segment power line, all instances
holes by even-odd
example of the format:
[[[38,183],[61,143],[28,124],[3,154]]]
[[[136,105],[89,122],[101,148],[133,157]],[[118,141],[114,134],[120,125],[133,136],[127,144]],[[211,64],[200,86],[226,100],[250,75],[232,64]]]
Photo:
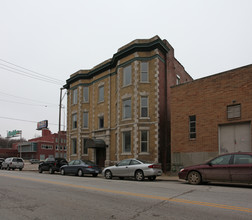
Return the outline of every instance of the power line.
[[[64,81],[51,77],[36,72],[9,62],[2,59],[0,59],[2,61],[9,64],[19,68],[21,69],[18,69],[8,65],[0,63],[1,67],[0,68],[14,73],[28,77],[39,80],[55,84],[60,85],[64,84]],[[30,72],[27,72],[28,71]]]
[[[0,101],[4,102],[13,103],[26,105],[33,106],[48,107],[53,107],[51,106],[46,105],[32,104],[26,103],[14,101],[0,99]],[[55,107],[57,106],[52,106]]]
[[[0,118],[5,119],[19,121],[28,122],[32,123],[36,123],[37,125],[37,121],[34,121],[22,119],[12,118],[8,117],[0,116]],[[49,124],[52,125],[58,126],[58,124],[52,123]]]
[[[7,61],[0,58],[0,60],[4,62],[12,65],[17,67],[28,71],[38,75],[41,76],[52,79],[53,80],[64,82],[65,81],[62,81],[56,78],[45,75],[34,71],[20,66],[13,63]]]
[[[10,94],[0,91],[0,93],[5,95],[17,98],[26,100],[38,103],[42,103],[46,105],[53,105],[58,106],[58,104],[51,103],[38,101],[36,100],[23,97]]]

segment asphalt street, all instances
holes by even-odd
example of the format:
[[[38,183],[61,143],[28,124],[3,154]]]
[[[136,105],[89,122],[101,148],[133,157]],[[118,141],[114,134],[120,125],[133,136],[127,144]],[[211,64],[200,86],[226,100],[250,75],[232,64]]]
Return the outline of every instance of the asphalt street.
[[[146,181],[138,182],[134,180],[121,180],[117,179],[107,180],[100,176],[96,178],[91,177],[62,176],[59,174],[51,175],[47,173],[40,174],[36,172],[24,171],[12,171],[0,170],[0,195],[1,199],[0,208],[0,219],[31,219],[42,220],[49,219],[188,219],[252,219],[252,193],[251,186],[224,184],[212,184],[195,186],[179,181],[160,179],[156,181]]]

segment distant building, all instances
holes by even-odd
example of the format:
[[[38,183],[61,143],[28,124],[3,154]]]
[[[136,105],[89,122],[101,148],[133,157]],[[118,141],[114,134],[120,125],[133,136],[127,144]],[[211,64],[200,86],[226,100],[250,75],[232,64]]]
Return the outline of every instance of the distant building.
[[[225,153],[242,151],[243,152],[252,152],[251,138],[252,134],[251,128],[252,114],[252,65],[249,65],[207,77],[172,87],[171,92],[171,143],[172,163],[174,171],[178,171],[179,167],[200,163],[204,162],[214,156]]]
[[[170,44],[165,40],[161,40],[157,35],[151,39],[135,40],[119,49],[117,53],[110,59],[100,64],[89,70],[81,70],[71,75],[64,87],[68,90],[67,139],[67,159],[89,159],[94,161],[101,166],[105,166],[115,163],[120,160],[133,157],[139,159],[162,163],[164,170],[170,165],[170,86],[191,81],[192,79],[181,64],[177,60],[174,56],[174,50]]]
[[[42,128],[42,135],[41,137],[35,138],[28,140],[28,142],[22,142],[17,144],[18,154],[18,155],[24,159],[36,159],[43,160],[47,158],[48,157],[66,157],[66,132],[64,131],[59,132],[61,133],[56,133],[52,134],[50,130],[46,128]]]

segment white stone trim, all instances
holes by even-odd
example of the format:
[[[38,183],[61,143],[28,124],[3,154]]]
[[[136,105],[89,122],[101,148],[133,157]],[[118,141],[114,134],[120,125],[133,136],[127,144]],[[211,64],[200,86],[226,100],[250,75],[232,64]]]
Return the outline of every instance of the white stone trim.
[[[155,162],[158,162],[159,152],[159,104],[160,106],[159,99],[159,59],[157,58],[155,58],[155,98],[155,113],[157,121],[155,124]],[[155,52],[158,53],[158,50]]]

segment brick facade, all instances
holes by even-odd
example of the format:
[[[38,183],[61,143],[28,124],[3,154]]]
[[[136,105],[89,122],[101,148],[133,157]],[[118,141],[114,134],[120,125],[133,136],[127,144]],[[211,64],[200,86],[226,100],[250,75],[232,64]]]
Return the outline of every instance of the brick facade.
[[[159,162],[165,164],[169,163],[169,157],[168,153],[170,144],[170,140],[166,137],[169,132],[166,125],[169,123],[169,104],[170,94],[169,85],[176,85],[176,78],[179,76],[182,82],[193,80],[186,72],[181,64],[174,58],[173,49],[166,40],[162,40],[157,36],[147,40],[136,40],[120,48],[113,58],[102,63],[90,70],[81,70],[71,75],[64,88],[68,89],[67,120],[67,132],[68,160],[80,158],[93,160],[100,165],[104,166],[115,163],[123,159],[132,157],[150,161]],[[99,139],[105,142],[104,148],[98,148],[92,147],[85,150],[85,144],[88,139]],[[99,92],[103,93],[105,100],[99,101]],[[83,122],[88,118],[87,125]],[[88,97],[84,92],[88,90]],[[99,126],[102,120],[102,127]]]
[[[235,146],[235,151],[243,151],[242,145],[246,143],[248,145],[245,150],[252,151],[251,144],[252,96],[252,65],[248,65],[240,68],[235,69],[225,72],[196,80],[192,82],[172,87],[171,92],[171,145],[172,161],[174,171],[178,171],[180,166],[185,166],[203,162],[220,153],[224,153],[230,151],[230,149],[224,149],[222,145],[221,133],[220,129],[225,128],[231,128],[235,126],[238,128],[242,125],[246,125],[248,132],[237,139],[232,140],[232,135],[226,139],[230,144]],[[189,138],[189,116],[196,116],[196,138]],[[228,107],[236,106],[240,108],[240,115],[228,118]],[[240,146],[238,143],[240,140]],[[239,130],[233,132],[238,132]]]

